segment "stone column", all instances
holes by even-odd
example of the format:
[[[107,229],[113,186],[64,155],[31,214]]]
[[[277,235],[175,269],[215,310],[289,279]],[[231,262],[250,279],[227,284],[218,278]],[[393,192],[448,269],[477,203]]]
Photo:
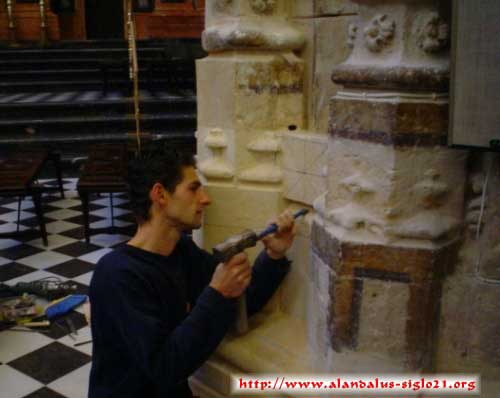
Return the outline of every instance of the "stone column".
[[[349,27],[349,37],[353,50],[348,59],[333,69],[332,81],[343,86],[332,99],[330,105],[327,194],[316,202],[317,216],[312,228],[313,267],[322,275],[327,295],[321,302],[330,309],[327,327],[331,348],[343,354],[333,355],[333,369],[355,371],[372,364],[382,371],[431,370],[442,280],[454,260],[462,219],[466,153],[446,147],[448,115],[449,23],[450,2],[446,0],[408,0],[404,1],[356,0],[359,6],[359,19]],[[336,366],[335,358],[344,358]]]
[[[228,236],[245,228],[260,228],[271,218],[284,209],[285,204],[281,194],[282,177],[281,164],[281,135],[290,128],[301,128],[303,123],[303,63],[292,51],[300,48],[304,42],[303,35],[287,22],[288,6],[285,0],[213,0],[206,3],[206,28],[202,35],[203,45],[209,56],[197,62],[198,108],[198,128],[197,135],[199,168],[207,180],[207,188],[214,202],[207,212],[204,227],[204,242],[208,249]]]
[[[304,63],[294,52],[305,44],[304,34],[289,22],[290,4],[285,0],[212,0],[206,2],[206,28],[202,36],[203,45],[209,56],[197,62],[197,91],[198,111],[197,148],[199,169],[206,179],[207,190],[213,201],[206,213],[203,230],[204,248],[209,249],[229,236],[248,228],[259,229],[286,207],[287,202],[283,195],[282,146],[282,137],[288,130],[303,129],[304,119],[303,83]],[[233,372],[256,371],[286,364],[290,357],[285,353],[278,352],[269,359],[274,334],[264,330],[261,337],[252,320],[250,333],[240,338],[230,338],[222,345],[214,357],[203,366],[192,381],[198,395],[219,397],[229,395],[228,377]],[[279,306],[279,300],[275,300],[268,309],[273,310]],[[251,256],[257,253],[253,250]]]

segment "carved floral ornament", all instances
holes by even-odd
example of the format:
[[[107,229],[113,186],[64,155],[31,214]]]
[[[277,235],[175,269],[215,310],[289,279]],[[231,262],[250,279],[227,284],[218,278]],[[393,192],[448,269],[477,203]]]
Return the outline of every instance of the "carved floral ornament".
[[[348,27],[348,34],[347,47],[352,48],[354,47],[355,42],[357,35],[358,27],[356,24],[352,23],[350,23]]]
[[[373,52],[379,52],[392,41],[395,31],[395,21],[391,19],[385,14],[381,15],[377,15],[371,20],[369,24],[364,30],[365,44],[368,49]]]
[[[232,0],[215,0],[215,9],[219,11],[224,11],[232,2]]]
[[[250,0],[250,4],[252,9],[255,13],[262,14],[271,13],[275,10],[276,0]]]
[[[449,38],[449,25],[442,19],[439,16],[436,12],[433,12],[426,20],[418,35],[417,42],[420,48],[429,53],[434,53],[443,49],[447,46]]]

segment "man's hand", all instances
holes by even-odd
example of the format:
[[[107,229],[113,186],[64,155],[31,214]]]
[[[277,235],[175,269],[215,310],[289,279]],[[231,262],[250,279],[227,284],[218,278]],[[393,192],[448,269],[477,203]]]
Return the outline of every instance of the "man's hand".
[[[251,268],[246,253],[239,253],[233,257],[226,263],[220,263],[213,274],[210,286],[227,298],[235,298],[241,296],[249,284],[251,279]]]
[[[279,215],[277,219],[272,221],[274,223],[278,225],[278,231],[275,233],[265,237],[262,240],[266,248],[267,254],[274,259],[279,259],[285,256],[286,252],[292,245],[295,234],[294,218],[292,213],[288,210]]]

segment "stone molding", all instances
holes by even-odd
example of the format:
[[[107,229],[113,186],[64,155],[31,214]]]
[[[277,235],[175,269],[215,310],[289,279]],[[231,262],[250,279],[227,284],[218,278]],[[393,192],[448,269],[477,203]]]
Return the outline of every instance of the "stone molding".
[[[334,137],[338,137],[364,141],[399,147],[445,145],[447,140],[448,120],[448,104],[446,95],[439,96],[430,94],[412,95],[405,95],[401,93],[369,93],[365,95],[361,93],[338,92],[331,100],[332,104],[330,113],[329,134]]]
[[[219,24],[215,24],[205,29],[202,35],[202,44],[204,49],[209,52],[227,51],[236,50],[265,50],[282,51],[299,50],[304,46],[305,42],[304,34],[286,21],[269,19],[265,20],[261,19],[257,20],[247,19],[242,18],[240,19],[225,20]]]
[[[404,89],[406,90],[427,91],[447,92],[449,87],[449,67],[404,66],[400,65],[396,66],[356,65],[343,63],[334,67],[332,74],[332,81],[337,84],[352,88]]]

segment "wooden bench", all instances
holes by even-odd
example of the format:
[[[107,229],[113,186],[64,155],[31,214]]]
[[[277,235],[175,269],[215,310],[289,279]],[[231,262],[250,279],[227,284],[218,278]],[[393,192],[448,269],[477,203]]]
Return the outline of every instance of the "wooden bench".
[[[64,197],[64,194],[58,154],[51,154],[46,151],[38,151],[36,152],[19,152],[11,155],[0,161],[0,197],[19,197],[18,208],[17,230],[15,234],[19,234],[20,212],[22,198],[26,196],[31,196],[33,201],[42,239],[45,246],[48,245],[47,233],[43,213],[41,202],[41,194],[46,188],[38,184],[37,180],[42,169],[47,161],[53,161],[55,165],[61,196]],[[13,233],[8,232],[0,234],[1,237],[13,236]]]

